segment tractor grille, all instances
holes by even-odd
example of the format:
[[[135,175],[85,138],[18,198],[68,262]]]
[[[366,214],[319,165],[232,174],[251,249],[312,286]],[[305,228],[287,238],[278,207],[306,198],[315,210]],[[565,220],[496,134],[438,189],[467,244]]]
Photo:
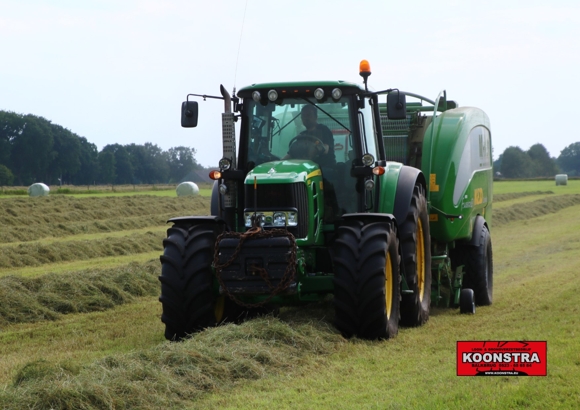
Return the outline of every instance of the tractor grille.
[[[288,230],[297,238],[305,238],[308,233],[308,201],[305,183],[294,183],[290,184],[257,184],[257,211],[264,211],[288,210],[294,208],[298,211],[298,226],[294,227],[288,227]],[[245,211],[253,211],[255,207],[254,200],[254,186],[253,185],[245,185]]]

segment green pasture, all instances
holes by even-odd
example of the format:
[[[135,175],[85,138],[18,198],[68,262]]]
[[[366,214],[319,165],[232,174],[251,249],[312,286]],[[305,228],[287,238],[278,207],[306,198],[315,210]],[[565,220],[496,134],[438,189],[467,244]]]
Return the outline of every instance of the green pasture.
[[[198,203],[152,196],[111,199],[108,207],[98,198],[36,198],[0,198],[0,264],[11,265],[0,270],[0,408],[12,409],[79,408],[89,409],[130,408],[253,409],[257,408],[328,409],[541,409],[548,408],[575,409],[580,401],[580,308],[578,304],[580,257],[580,183],[576,179],[557,187],[553,181],[495,182],[494,223],[492,234],[494,254],[494,304],[477,309],[476,315],[460,315],[457,309],[433,309],[428,324],[419,328],[402,328],[395,339],[384,341],[345,340],[334,330],[332,301],[301,308],[283,308],[279,317],[268,316],[238,325],[228,325],[207,330],[182,343],[164,342],[158,297],[161,243],[167,215],[207,214],[210,198],[199,198]],[[547,377],[456,377],[455,349],[457,340],[546,340],[548,345]],[[47,250],[63,257],[69,249],[80,256],[46,261]],[[139,215],[147,215],[147,223],[139,225]],[[24,255],[25,264],[13,255]],[[82,254],[85,246],[94,251]]]

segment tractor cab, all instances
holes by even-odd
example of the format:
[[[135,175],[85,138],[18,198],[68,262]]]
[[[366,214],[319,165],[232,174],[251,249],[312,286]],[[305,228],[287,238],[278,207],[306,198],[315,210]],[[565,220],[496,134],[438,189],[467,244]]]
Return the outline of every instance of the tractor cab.
[[[362,88],[355,84],[338,81],[321,82],[256,84],[242,89],[237,94],[242,100],[241,116],[242,120],[238,164],[251,174],[256,167],[266,163],[273,174],[280,167],[290,169],[292,165],[307,161],[320,170],[323,180],[322,186],[332,206],[327,209],[327,220],[331,220],[343,214],[355,212],[365,206],[365,198],[361,196],[363,184],[357,184],[357,176],[351,172],[355,167],[363,167],[362,157],[372,155],[373,161],[380,158],[376,122],[377,115],[373,109],[376,105],[372,98],[365,96]]]

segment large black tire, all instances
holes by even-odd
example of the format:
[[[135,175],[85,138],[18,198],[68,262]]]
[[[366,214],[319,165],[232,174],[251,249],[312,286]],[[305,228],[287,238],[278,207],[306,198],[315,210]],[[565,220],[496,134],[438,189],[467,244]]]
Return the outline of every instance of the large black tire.
[[[431,284],[432,280],[429,218],[424,187],[416,184],[406,218],[399,225],[403,261],[406,281],[413,294],[403,294],[401,305],[401,324],[405,326],[420,326],[427,322],[429,317],[431,298]]]
[[[161,283],[161,295],[159,299],[163,309],[161,320],[166,325],[165,334],[166,339],[178,341],[194,333],[216,324],[216,299],[212,288],[213,282],[213,272],[211,267],[213,260],[216,234],[214,225],[202,224],[192,226],[178,223],[168,230],[168,237],[163,241],[164,253],[161,257],[162,269],[159,279]]]
[[[463,281],[463,288],[471,288],[474,292],[476,305],[483,306],[491,305],[493,297],[493,269],[492,246],[490,233],[486,225],[482,225],[480,232],[474,232],[473,235],[480,235],[478,246],[470,245],[466,246],[466,256],[465,275]]]
[[[334,283],[335,326],[346,338],[356,336],[366,339],[387,339],[395,336],[398,332],[398,324],[400,317],[400,280],[398,243],[397,232],[393,222],[372,222],[366,225],[355,219],[338,228],[333,260],[335,272]]]

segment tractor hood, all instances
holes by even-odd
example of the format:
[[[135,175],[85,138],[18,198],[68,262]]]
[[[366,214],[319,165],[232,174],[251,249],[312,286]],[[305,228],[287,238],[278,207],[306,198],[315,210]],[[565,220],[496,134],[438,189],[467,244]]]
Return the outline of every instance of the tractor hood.
[[[273,184],[306,182],[313,177],[322,175],[319,166],[314,162],[306,160],[283,160],[279,161],[273,161],[264,163],[257,166],[251,171],[247,175],[245,179],[245,184],[254,184],[254,177],[259,184]]]

